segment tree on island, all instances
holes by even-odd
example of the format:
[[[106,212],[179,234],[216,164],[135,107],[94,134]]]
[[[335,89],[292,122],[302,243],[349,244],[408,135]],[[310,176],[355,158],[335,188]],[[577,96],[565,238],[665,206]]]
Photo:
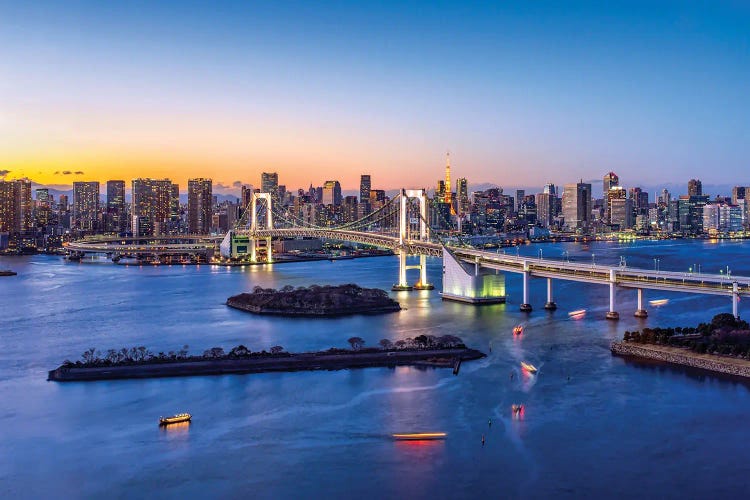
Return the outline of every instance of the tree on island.
[[[393,347],[393,343],[391,340],[387,339],[382,339],[379,341],[379,345],[385,350],[391,349]]]
[[[276,345],[278,346],[273,346],[270,348],[270,352],[273,354],[279,354],[283,352],[284,352],[284,348],[281,346]]]
[[[353,350],[358,350],[362,348],[365,344],[365,340],[360,337],[352,337],[348,339],[348,340]]]
[[[229,355],[233,357],[244,357],[248,356],[251,352],[247,347],[243,345],[239,345],[231,349]]]
[[[203,357],[208,358],[215,358],[213,359],[224,357],[225,354],[223,348],[219,347],[214,347],[212,348],[207,350],[203,352]]]

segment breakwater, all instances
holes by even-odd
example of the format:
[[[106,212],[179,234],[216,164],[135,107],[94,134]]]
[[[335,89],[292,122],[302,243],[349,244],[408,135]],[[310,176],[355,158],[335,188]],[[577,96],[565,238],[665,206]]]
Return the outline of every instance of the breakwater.
[[[710,354],[704,354],[696,353],[687,349],[658,345],[639,344],[631,342],[612,342],[611,347],[612,355],[648,359],[658,361],[741,377],[750,378],[750,361],[731,357],[722,357]]]
[[[327,351],[306,353],[257,356],[235,359],[196,360],[161,362],[145,362],[133,364],[106,366],[61,366],[48,373],[48,380],[62,382],[187,376],[301,371],[308,370],[335,370],[357,368],[395,366],[425,366],[453,368],[457,360],[466,361],[484,358],[485,354],[477,350],[465,348],[449,348],[447,349],[380,351],[348,351],[332,353]]]

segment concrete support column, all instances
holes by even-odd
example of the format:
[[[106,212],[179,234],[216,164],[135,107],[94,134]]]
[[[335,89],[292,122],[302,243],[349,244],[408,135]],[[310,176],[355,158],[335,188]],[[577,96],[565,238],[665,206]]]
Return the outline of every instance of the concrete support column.
[[[267,244],[266,253],[266,262],[270,263],[271,261],[272,263],[272,238],[267,236],[266,241],[266,246]]]
[[[543,309],[552,311],[557,309],[557,304],[553,301],[552,284],[552,279],[547,277],[547,301]]]
[[[637,293],[637,309],[634,314],[635,317],[642,318],[646,318],[648,315],[647,311],[643,307],[643,290],[638,288]]]
[[[420,262],[419,266],[420,272],[420,278],[418,283],[414,287],[414,289],[419,290],[430,290],[434,289],[434,285],[428,283],[427,278],[426,255],[420,255]]]
[[[251,238],[249,239],[250,249],[250,261],[253,262],[257,262],[256,249],[257,240],[255,238]]]
[[[612,320],[619,320],[619,313],[615,311],[616,293],[616,270],[610,269],[610,281],[609,285],[610,289],[609,298],[609,310],[606,315],[606,318]]]
[[[407,262],[406,264],[407,253],[405,249],[401,248],[399,251],[399,280],[397,284],[393,285],[392,290],[395,291],[408,291],[413,289],[413,287],[409,286],[406,279]]]
[[[523,301],[519,309],[523,312],[532,312],[532,307],[529,301],[529,282],[530,272],[528,267],[528,263],[524,260],[523,283]]]
[[[739,299],[738,286],[738,282],[733,282],[732,291],[732,313],[735,318],[739,320],[738,307]]]

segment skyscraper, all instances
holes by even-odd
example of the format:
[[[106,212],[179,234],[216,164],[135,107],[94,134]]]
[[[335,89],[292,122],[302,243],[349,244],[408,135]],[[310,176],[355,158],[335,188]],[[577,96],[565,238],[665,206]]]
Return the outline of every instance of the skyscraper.
[[[125,180],[109,180],[106,184],[107,197],[106,206],[106,232],[120,233],[127,230],[127,224],[125,200]]]
[[[605,193],[606,210],[605,211],[605,222],[609,225],[617,224],[617,225],[621,224],[622,217],[618,217],[618,222],[614,222],[612,212],[615,200],[626,199],[627,195],[625,188],[618,186],[614,186]],[[617,206],[621,208],[621,205]]]
[[[700,180],[696,179],[690,179],[688,183],[688,196],[702,196],[702,184]]]
[[[278,197],[278,174],[275,172],[271,173],[263,172],[261,176],[261,193],[271,193],[274,197]]]
[[[515,209],[515,210],[518,214],[521,210],[521,207],[524,200],[525,194],[525,190],[516,190]]]
[[[99,212],[100,183],[97,181],[90,182],[73,182],[73,211],[72,228],[82,232],[93,232],[98,229],[97,225]]]
[[[0,232],[8,232],[13,235],[17,235],[31,230],[33,222],[31,191],[31,181],[25,180],[4,181],[0,179]]]
[[[619,177],[613,172],[609,172],[604,176],[603,181],[603,196],[606,200],[607,193],[612,187],[619,186]]]
[[[37,227],[44,227],[48,225],[50,221],[51,209],[51,199],[49,193],[49,189],[45,188],[36,189],[35,218]]]
[[[371,187],[371,176],[366,174],[362,174],[360,182],[360,189],[359,202],[365,202],[369,203]]]
[[[322,197],[322,205],[332,205],[337,206],[341,205],[342,200],[341,187],[339,181],[333,180],[329,180],[324,183]]]
[[[132,221],[132,233],[137,236],[147,236],[167,234],[173,205],[173,186],[178,186],[167,179],[160,180],[147,178],[140,178],[132,180],[132,207],[131,211]]]
[[[570,230],[587,230],[591,221],[591,184],[581,182],[574,184],[566,184],[563,193],[563,215],[566,227]]]
[[[456,190],[458,201],[458,211],[460,215],[466,215],[469,211],[468,183],[467,179],[462,177],[457,179],[456,184]]]
[[[197,178],[188,180],[188,198],[187,221],[187,230],[189,234],[210,234],[213,210],[212,179]]]
[[[452,199],[450,175],[450,155],[448,152],[446,156],[445,179],[444,187],[445,191],[444,196],[444,202],[450,205],[453,212],[452,205]]]

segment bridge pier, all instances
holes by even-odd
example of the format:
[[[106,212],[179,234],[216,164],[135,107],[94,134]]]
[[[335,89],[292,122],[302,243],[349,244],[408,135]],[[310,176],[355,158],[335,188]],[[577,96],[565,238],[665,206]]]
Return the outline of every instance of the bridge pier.
[[[530,272],[528,266],[528,264],[525,260],[523,264],[524,269],[523,276],[523,301],[520,307],[520,311],[525,312],[531,312],[533,308],[532,307],[529,301],[529,282]]]
[[[544,309],[549,311],[553,311],[557,309],[557,304],[553,301],[552,286],[552,278],[547,278],[547,301],[544,307]]]
[[[616,271],[613,269],[610,270],[609,297],[609,310],[606,315],[606,319],[611,320],[619,320],[619,313],[615,311],[616,283]]]
[[[430,284],[427,279],[427,255],[420,255],[420,262],[419,266],[420,270],[420,277],[418,283],[415,284],[413,288],[416,290],[434,290],[434,285]]]
[[[407,251],[402,247],[399,251],[399,279],[398,283],[393,285],[392,290],[395,291],[409,291],[413,289],[413,286],[408,285],[406,277],[406,271],[408,267],[406,262],[407,256]]]
[[[738,287],[738,283],[735,281],[732,286],[732,313],[735,319],[739,319],[738,309],[739,299]]]
[[[637,289],[637,309],[634,314],[635,317],[640,318],[646,318],[648,315],[647,311],[643,307],[643,289]]]

